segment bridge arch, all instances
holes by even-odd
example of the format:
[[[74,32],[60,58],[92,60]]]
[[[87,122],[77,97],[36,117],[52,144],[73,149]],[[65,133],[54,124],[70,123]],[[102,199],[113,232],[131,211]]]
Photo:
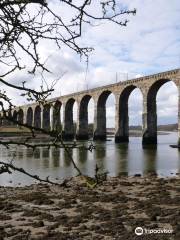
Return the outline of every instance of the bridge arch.
[[[174,83],[176,87],[177,87],[176,83],[172,80],[167,78],[162,78],[164,79],[159,79],[156,81],[149,87],[146,98],[145,107],[144,111],[146,114],[145,118],[143,140],[143,144],[157,144],[157,102],[156,104],[157,96],[158,92],[161,87],[168,82],[170,82]]]
[[[62,128],[61,123],[61,111],[62,103],[58,100],[57,100],[54,105],[53,108],[53,129],[57,131],[61,131]]]
[[[141,93],[142,93],[141,89],[138,86],[134,85],[128,85],[130,86],[126,86],[121,92],[118,100],[117,113],[117,127],[115,137],[115,142],[129,142],[129,111],[128,102],[130,94],[136,89],[139,89]]]
[[[31,107],[29,107],[27,111],[27,115],[26,120],[27,125],[32,126],[33,124],[33,111]]]
[[[113,93],[113,92],[109,90],[104,90],[99,96],[97,100],[96,107],[95,105],[95,110],[96,110],[94,118],[95,118],[94,127],[95,130],[94,133],[93,139],[96,140],[106,140],[106,103],[107,99],[111,93],[112,95]]]
[[[74,98],[70,98],[70,100],[69,98],[65,104],[63,118],[64,116],[64,121],[63,138],[66,140],[70,140],[74,139],[75,133],[74,125],[73,120],[73,107],[75,103],[75,99]]]
[[[92,98],[92,96],[87,94],[88,95],[83,96],[81,100],[80,100],[78,112],[78,118],[77,131],[76,138],[79,140],[87,140],[89,138],[88,127],[88,105],[90,101]]]
[[[38,104],[35,108],[34,113],[34,126],[37,128],[41,128],[41,108]]]
[[[50,130],[50,108],[51,108],[50,104],[46,104],[45,106],[44,104],[43,111],[43,129],[48,130]]]

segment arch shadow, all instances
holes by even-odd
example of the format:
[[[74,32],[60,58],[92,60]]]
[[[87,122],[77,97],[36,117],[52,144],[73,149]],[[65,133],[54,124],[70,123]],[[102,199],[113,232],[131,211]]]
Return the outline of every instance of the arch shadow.
[[[88,105],[91,98],[92,100],[92,96],[88,95],[84,95],[86,96],[83,96],[80,102],[79,109],[79,119],[77,127],[77,131],[76,138],[78,140],[87,140],[89,139],[89,135],[88,120]]]
[[[53,108],[53,130],[60,131],[58,132],[62,131],[61,116],[61,108],[62,104],[61,102],[57,100],[54,105]]]
[[[27,111],[27,115],[26,122],[28,126],[32,126],[33,124],[33,111],[31,107],[29,107]]]
[[[106,91],[103,91],[100,95],[97,102],[97,107],[95,119],[94,128],[95,129],[93,139],[96,140],[100,140],[105,141],[106,139],[106,103],[107,99],[111,93],[112,94],[114,93],[106,89]]]
[[[17,114],[17,119],[20,124],[23,124],[24,114],[23,110],[21,109],[20,109]]]
[[[147,128],[145,129],[144,130],[142,143],[143,145],[147,145],[151,144],[156,145],[157,143],[157,106],[156,102],[157,94],[159,90],[165,83],[169,82],[173,82],[177,88],[177,85],[170,79],[160,79],[151,85],[151,86],[148,91],[147,96],[147,118],[146,122]]]
[[[130,85],[123,89],[123,90],[120,95],[119,99],[118,116],[118,127],[117,131],[115,135],[115,141],[116,143],[129,142],[129,115],[128,102],[130,94],[132,93],[134,89],[139,89],[141,92],[141,89],[134,85]]]
[[[65,106],[64,119],[64,128],[62,132],[62,136],[64,140],[70,140],[74,139],[75,135],[75,127],[73,121],[73,108],[75,101],[75,99],[71,98],[66,102]]]
[[[50,128],[50,104],[46,104],[45,106],[44,104],[43,111],[43,129],[48,130],[49,132]]]
[[[38,104],[38,106],[36,106],[34,113],[34,126],[37,128],[41,128],[41,108]]]

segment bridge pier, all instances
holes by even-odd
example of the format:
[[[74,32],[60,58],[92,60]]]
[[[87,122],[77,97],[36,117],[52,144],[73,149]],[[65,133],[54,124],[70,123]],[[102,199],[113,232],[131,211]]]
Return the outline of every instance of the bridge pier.
[[[142,144],[145,145],[156,145],[157,143],[157,122],[156,105],[156,96],[149,96],[149,100],[147,96],[144,96],[143,99],[143,129]]]
[[[88,129],[84,128],[80,128],[78,129],[77,130],[76,135],[76,139],[79,140],[88,140],[89,138]]]
[[[32,124],[33,128],[35,125],[35,107],[33,105],[31,109],[32,109],[32,122],[31,120]]]
[[[27,110],[24,110],[23,113],[24,113],[23,118],[23,122],[25,125],[27,118]]]
[[[43,129],[47,130],[48,132],[50,129],[50,106],[51,105],[47,104],[43,107],[42,114],[42,123]]]
[[[89,99],[84,99],[78,104],[77,113],[77,121],[76,138],[78,140],[87,140],[89,139],[88,130],[88,105]]]
[[[63,127],[62,136],[63,140],[73,140],[75,135],[74,131],[73,118],[73,107],[74,101],[75,100],[71,99],[65,104],[65,107],[63,104],[63,117],[64,119],[63,124],[64,122]]]
[[[127,136],[122,136],[118,133],[116,133],[115,136],[115,143],[128,143],[129,141],[129,137]]]
[[[52,130],[55,130],[60,132],[62,129],[61,116],[60,112],[61,114],[61,109],[62,103],[60,101],[56,101],[56,102],[53,107],[52,110]]]
[[[101,104],[99,103],[95,103],[94,110],[94,127],[93,140],[98,140],[105,141],[106,139],[106,110],[105,103]]]
[[[116,96],[115,116],[115,143],[128,143],[129,141],[129,125],[128,108],[128,99],[130,92],[128,88],[127,90],[127,94],[126,91],[122,93],[120,97]]]
[[[43,114],[42,107],[38,105],[37,105],[34,111],[34,127],[38,128],[42,128],[43,124]]]
[[[79,133],[79,131],[76,135],[76,140],[88,140],[89,138],[88,134]]]
[[[70,141],[74,139],[74,134],[72,133],[68,133],[63,130],[62,133],[62,139],[66,141]]]
[[[101,141],[106,141],[106,134],[102,134],[96,131],[95,131],[93,136],[93,140],[96,141],[100,140]]]
[[[30,106],[26,111],[25,117],[26,115],[26,117],[24,122],[28,125],[30,126],[34,126],[33,119],[34,119],[33,115],[34,117],[34,108],[33,110]]]
[[[54,126],[53,117],[53,106],[50,105],[50,130],[52,131]]]
[[[120,116],[120,124],[118,129],[115,134],[115,143],[128,143],[129,141],[129,135],[128,116]]]
[[[144,145],[156,145],[157,143],[157,136],[152,136],[148,131],[147,129],[143,134],[142,143]]]

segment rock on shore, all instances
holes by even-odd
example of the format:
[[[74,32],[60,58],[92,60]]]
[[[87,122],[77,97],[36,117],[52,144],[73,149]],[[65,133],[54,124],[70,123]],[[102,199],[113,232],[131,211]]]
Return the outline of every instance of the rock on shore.
[[[25,187],[0,187],[0,240],[8,239],[13,240],[47,240],[67,240],[71,239],[76,240],[97,240],[103,239],[107,240],[120,239],[124,240],[127,239],[169,239],[180,239],[180,177],[163,179],[151,176],[145,177],[122,177],[110,178],[102,184],[93,189],[89,189],[80,177],[74,177],[72,181],[68,182],[67,187],[62,187],[39,184]],[[137,236],[134,231],[136,227],[140,227],[148,229],[167,229],[172,230],[172,233],[150,234],[144,234]]]

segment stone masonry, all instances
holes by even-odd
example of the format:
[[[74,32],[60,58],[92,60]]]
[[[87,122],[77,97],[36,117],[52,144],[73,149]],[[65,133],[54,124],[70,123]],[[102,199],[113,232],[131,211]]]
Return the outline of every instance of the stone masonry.
[[[61,131],[64,139],[88,139],[88,104],[91,98],[94,100],[94,140],[106,140],[106,101],[109,95],[113,93],[115,97],[115,142],[128,142],[129,138],[128,107],[128,100],[131,93],[135,88],[140,89],[143,97],[143,112],[142,117],[143,121],[142,138],[142,144],[157,144],[157,124],[156,101],[156,96],[159,89],[162,85],[169,81],[174,82],[177,87],[179,95],[178,106],[178,124],[179,142],[180,136],[180,69],[173,70],[156,74],[142,77],[120,82],[113,84],[84,91],[77,92],[72,94],[62,96],[48,100],[47,104],[44,106],[39,106],[35,103],[17,107],[13,110],[11,114],[16,117],[17,116],[18,120],[31,126],[41,127],[45,129],[55,129]],[[73,125],[73,106],[76,101],[77,105],[77,117],[76,130]],[[63,121],[60,117],[63,110]],[[3,122],[1,118],[1,125]]]

